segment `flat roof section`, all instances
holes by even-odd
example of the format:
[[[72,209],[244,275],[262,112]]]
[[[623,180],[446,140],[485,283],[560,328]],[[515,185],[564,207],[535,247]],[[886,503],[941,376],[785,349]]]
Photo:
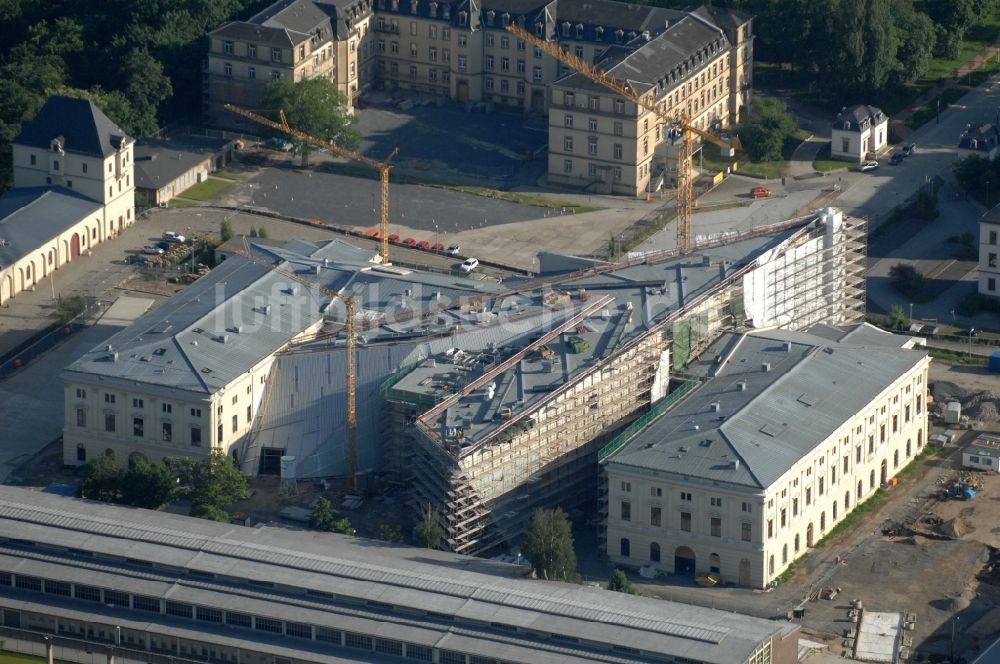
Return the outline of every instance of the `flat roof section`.
[[[855,659],[872,662],[887,662],[891,663],[896,661],[896,655],[900,642],[902,626],[902,613],[897,613],[864,611],[858,631],[855,648]]]

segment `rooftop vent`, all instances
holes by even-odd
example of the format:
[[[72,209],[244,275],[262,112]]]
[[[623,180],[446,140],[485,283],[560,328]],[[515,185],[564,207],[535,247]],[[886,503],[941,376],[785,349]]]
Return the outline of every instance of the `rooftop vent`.
[[[117,362],[119,356],[118,352],[113,352],[109,357],[112,362]]]
[[[737,391],[745,391],[747,387],[747,383],[745,381],[741,381],[737,383]]]
[[[766,373],[770,371],[771,369],[771,364],[768,362],[763,362],[761,366],[762,371]]]
[[[711,403],[710,406],[712,412],[719,412],[720,410],[720,406],[721,406],[720,402],[716,401]]]
[[[740,465],[740,463],[739,459],[732,459],[729,463],[730,468],[734,470],[739,469]]]
[[[792,348],[792,344],[790,341],[786,341],[785,343],[784,341],[784,350],[787,352],[791,352]]]

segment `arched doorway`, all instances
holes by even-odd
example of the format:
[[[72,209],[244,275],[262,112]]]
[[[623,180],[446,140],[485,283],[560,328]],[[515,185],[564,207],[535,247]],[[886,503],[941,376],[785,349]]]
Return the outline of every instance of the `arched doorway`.
[[[922,446],[922,430],[918,430],[917,437],[917,449],[920,449]]]
[[[660,562],[661,556],[659,543],[655,542],[651,542],[650,547],[649,558],[651,562]]]
[[[130,469],[140,464],[144,464],[148,465],[148,460],[146,456],[142,453],[138,451],[133,451],[128,458],[128,466]]]
[[[881,467],[880,484],[884,486],[887,482],[887,460],[883,459],[881,463]]]
[[[747,586],[751,585],[750,576],[750,561],[744,558],[740,560],[739,569],[739,577],[738,581],[740,585]]]
[[[721,561],[720,556],[716,553],[710,553],[710,573],[720,574],[721,570]]]
[[[784,544],[782,550],[782,563],[783,565],[787,564],[788,560],[788,548],[787,544]]]
[[[696,570],[696,559],[694,551],[686,546],[679,546],[675,551],[674,572],[678,574],[693,576]]]
[[[12,297],[13,287],[13,279],[11,274],[5,274],[0,281],[0,304],[4,304]]]
[[[72,237],[69,250],[69,254],[70,260],[74,259],[79,256],[80,252],[80,236],[78,233],[74,233]]]
[[[806,534],[806,547],[811,549],[814,545],[814,532],[813,525],[811,522],[807,525]]]

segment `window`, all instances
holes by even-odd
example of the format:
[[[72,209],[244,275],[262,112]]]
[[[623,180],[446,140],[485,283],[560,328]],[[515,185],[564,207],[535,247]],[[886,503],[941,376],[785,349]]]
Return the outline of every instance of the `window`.
[[[143,437],[144,433],[144,422],[143,418],[139,417],[133,417],[133,436],[138,437]]]
[[[510,72],[510,59],[507,57],[501,57],[501,72]]]
[[[619,160],[623,159],[623,148],[622,144],[617,144],[617,143],[613,145],[613,153],[614,159]]]
[[[191,446],[196,447],[200,447],[202,439],[201,432],[201,428],[197,426],[191,426],[190,430],[191,442]]]
[[[198,606],[196,609],[196,619],[200,621],[215,623],[222,623],[223,619],[222,611],[217,609]]]
[[[691,532],[691,513],[687,512],[680,512],[680,530],[686,532]]]
[[[662,495],[662,488],[658,487],[650,487],[650,495],[653,497],[661,497]]]
[[[742,502],[741,505],[741,511],[744,513],[751,513],[752,511],[752,506],[750,503],[746,502]]]
[[[191,417],[199,418],[203,415],[200,408],[192,408],[191,407],[190,412]]]
[[[624,114],[624,101],[617,98],[614,102],[614,114]]]
[[[989,233],[989,245],[997,245],[997,231],[991,230]],[[34,161],[31,162],[34,163]],[[33,160],[33,155],[32,158]]]
[[[161,613],[161,603],[158,598],[134,594],[132,598],[133,609],[155,613]]]
[[[372,638],[368,636],[350,632],[345,632],[345,644],[347,647],[367,650],[372,650]],[[442,662],[444,661],[443,656],[445,651],[442,651]],[[463,663],[464,661],[464,654],[463,656]]]
[[[115,414],[111,413],[105,413],[105,431],[113,433],[116,431],[116,418]]]
[[[144,403],[143,399],[137,398],[133,398],[132,403],[133,408],[140,409],[144,408]]]
[[[598,144],[596,138],[588,138],[588,154],[591,156],[596,156],[598,153]]]
[[[255,615],[254,624],[254,629],[258,631],[263,631],[272,633],[281,634],[283,631],[282,621]]]
[[[224,433],[223,424],[220,422],[217,427],[217,444],[222,444],[224,437]]]
[[[271,60],[275,62],[280,62],[282,59],[282,48],[271,48]]]
[[[721,517],[710,517],[710,532],[711,536],[716,537],[721,537]]]
[[[566,114],[564,117],[564,127],[568,128],[572,128],[573,126],[573,116],[570,114]]]
[[[742,541],[749,542],[752,540],[752,524],[748,522],[741,522],[741,537]]]
[[[238,415],[233,415],[232,418],[232,431],[233,433],[237,432],[238,428]]]
[[[988,267],[997,267],[997,253],[988,253]]]
[[[240,627],[244,627],[248,628],[251,627],[251,616],[249,615],[237,612],[227,611],[225,615],[225,624]]]
[[[129,599],[129,593],[109,590],[104,590],[103,603],[124,607],[129,607],[130,604]]]
[[[409,68],[409,78],[412,80],[416,80],[418,73],[417,67],[412,64]],[[488,83],[487,88],[492,89],[492,84],[491,86],[492,80],[487,78]]]
[[[467,57],[464,55],[458,55],[457,61],[458,71],[462,72],[466,71],[467,63]]]
[[[458,38],[458,46],[461,47],[466,47],[467,45],[467,36],[465,35],[459,35]]]
[[[270,74],[270,79],[273,80],[280,80],[282,77],[281,72],[276,70],[272,70]]]
[[[564,139],[564,151],[569,153],[573,153],[573,138],[570,136],[566,136]]]
[[[172,441],[172,423],[168,422],[162,422],[162,440],[168,442]]]
[[[620,543],[620,555],[624,557],[630,557],[630,542],[628,538],[621,538]]]
[[[112,404],[116,403],[116,396],[115,394],[105,393],[104,398],[105,403]]]
[[[223,66],[225,76],[230,77],[232,76],[232,64],[227,62],[228,63],[224,63],[224,68]]]
[[[652,506],[650,509],[650,525],[658,527],[661,526],[661,508],[657,506]]]
[[[780,511],[780,526],[785,527],[787,523],[787,510],[783,507]]]
[[[621,521],[631,521],[631,507],[629,501],[621,501],[620,509],[621,517]]]
[[[252,66],[249,66],[247,72],[248,79],[253,80],[257,79],[256,78],[256,68]]]
[[[621,167],[614,167],[613,170],[613,176],[615,181],[620,181],[622,178],[622,171]]]
[[[161,407],[162,412],[165,414],[171,414],[172,412],[172,404],[167,403],[163,403]]]
[[[85,399],[86,397],[86,390],[81,388],[76,388],[76,397],[79,399]]]
[[[686,492],[682,491],[681,493],[680,491],[680,500],[689,502],[692,501],[692,495],[690,492]]]
[[[256,44],[249,44],[247,48],[248,48],[248,57],[255,58],[257,57],[257,48]]]
[[[37,162],[36,155],[32,154],[30,155],[29,156],[29,164],[33,166],[37,164]]]
[[[526,71],[526,64],[524,60],[517,60],[516,70],[518,74],[524,74]]]
[[[987,278],[987,290],[991,292],[996,291],[996,279],[991,277],[992,278]]]
[[[533,82],[541,82],[543,77],[542,76],[542,68],[539,66],[533,66]]]
[[[710,504],[712,507],[716,507],[721,508],[722,504],[722,500],[721,497],[711,497],[710,500]]]
[[[77,444],[77,450],[76,455],[77,461],[86,462],[87,458],[86,446],[82,444]]]
[[[588,121],[588,127],[589,131],[594,132],[598,132],[598,122],[596,118],[590,118]]]
[[[86,411],[79,407],[76,411],[76,426],[81,427],[86,427]]]
[[[99,602],[101,601],[101,592],[99,588],[84,585],[76,583],[78,584],[74,584],[74,598],[86,601]]]
[[[798,512],[799,502],[798,498],[793,498],[793,517],[798,515]]]

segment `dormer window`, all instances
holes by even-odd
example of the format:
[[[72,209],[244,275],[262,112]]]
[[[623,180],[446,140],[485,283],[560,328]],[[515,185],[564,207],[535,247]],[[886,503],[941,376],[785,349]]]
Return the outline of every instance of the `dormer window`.
[[[511,16],[509,13],[505,12],[501,17],[501,22],[504,27],[505,27],[510,24]]]
[[[576,38],[578,39],[582,39],[584,30],[584,26],[582,24],[578,24],[576,27]]]
[[[616,41],[620,44],[623,40],[624,36],[624,31],[620,29],[615,32]]]
[[[561,26],[561,33],[563,37],[568,37],[569,35],[570,24],[567,22],[563,22]]]
[[[468,16],[467,12],[463,11],[459,13],[459,26],[468,26]]]
[[[535,24],[535,35],[538,37],[544,37],[544,24],[540,22]]]
[[[433,1],[429,3],[429,12],[431,17],[436,17],[438,8],[438,3]]]
[[[57,172],[60,168],[60,163],[58,159],[54,159],[52,163],[52,169]]]
[[[489,26],[493,26],[495,21],[495,13],[492,9],[487,12],[487,23]]]
[[[411,13],[416,14],[418,9],[418,0],[411,0],[410,4],[411,12]]]
[[[600,26],[599,26],[595,28],[595,34],[597,39],[599,40],[603,38],[604,27]]]

